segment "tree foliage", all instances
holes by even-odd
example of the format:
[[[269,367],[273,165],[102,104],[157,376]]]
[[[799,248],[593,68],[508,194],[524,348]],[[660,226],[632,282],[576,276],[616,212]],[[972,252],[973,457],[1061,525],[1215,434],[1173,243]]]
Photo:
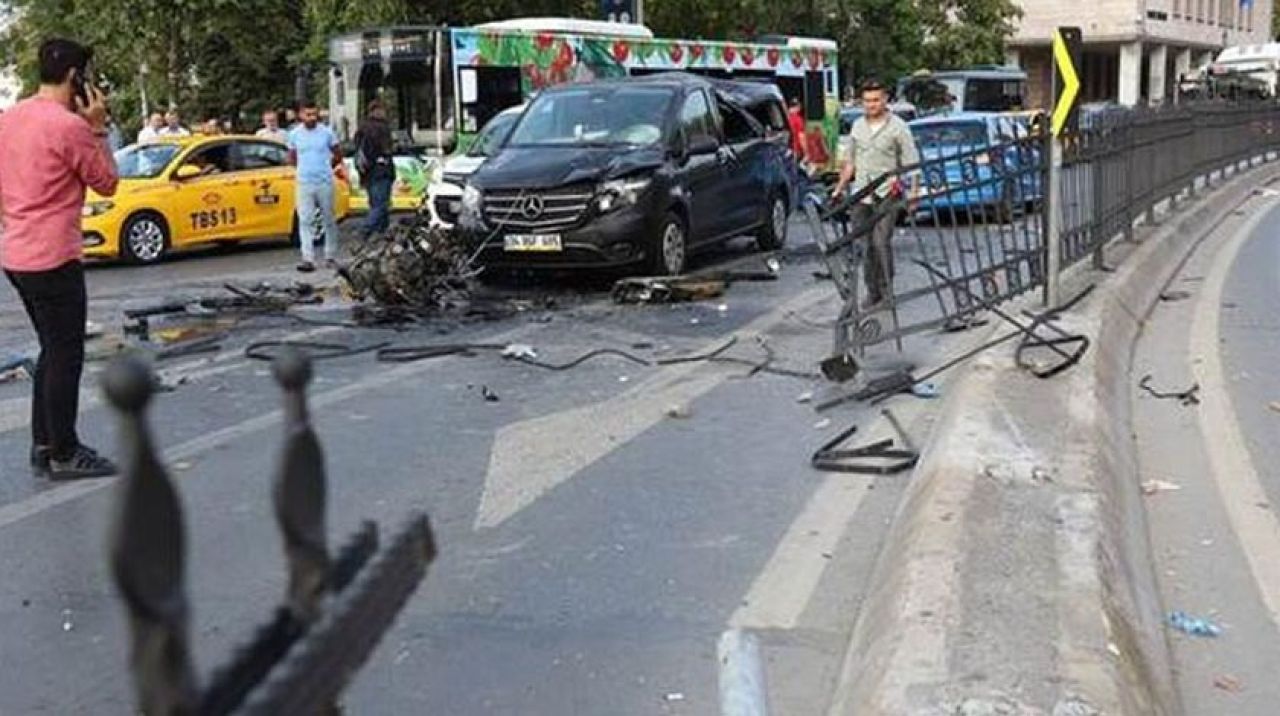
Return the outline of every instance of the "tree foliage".
[[[41,39],[57,35],[76,38],[95,47],[97,69],[114,83],[116,113],[130,126],[138,124],[144,90],[152,109],[172,104],[181,107],[188,118],[252,116],[264,107],[280,105],[293,96],[295,76],[301,67],[322,68],[331,36],[354,29],[396,23],[462,26],[515,16],[596,16],[599,0],[0,0],[0,14],[7,10],[16,19],[0,35],[0,63],[16,63],[29,88],[33,85],[35,49]],[[744,39],[765,33],[830,37],[840,42],[843,73],[847,81],[871,74],[889,79],[922,67],[949,67],[1001,61],[1004,43],[1020,13],[1014,0],[739,0],[646,0],[646,23],[661,37]]]

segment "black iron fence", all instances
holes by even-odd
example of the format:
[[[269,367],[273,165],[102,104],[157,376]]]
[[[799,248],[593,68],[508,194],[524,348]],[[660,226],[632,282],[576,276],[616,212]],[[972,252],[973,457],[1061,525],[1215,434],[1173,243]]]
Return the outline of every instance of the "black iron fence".
[[[211,716],[234,713],[276,716],[336,713],[339,694],[370,654],[407,599],[416,590],[436,552],[427,516],[415,513],[385,548],[379,549],[378,525],[367,521],[336,554],[329,554],[326,530],[326,483],[322,451],[308,417],[304,390],[311,377],[310,362],[292,350],[276,357],[275,374],[284,391],[285,448],[273,486],[275,511],[290,579],[281,605],[203,685],[197,677],[191,655],[188,602],[185,590],[185,520],[175,487],[154,448],[144,413],[156,386],[154,376],[139,358],[121,358],[103,376],[107,397],[121,415],[123,466],[109,542],[112,572],[128,615],[132,642],[131,665],[139,711],[150,716]]]
[[[1061,261],[1064,269],[1091,255],[1100,266],[1103,246],[1120,235],[1131,236],[1134,223],[1160,203],[1194,191],[1197,180],[1280,147],[1280,108],[1274,103],[1213,103],[1161,107],[1157,109],[1114,110],[1094,116],[1079,134],[1064,140],[1061,193],[1062,239]]]
[[[976,315],[1016,296],[1047,285],[1050,210],[1058,212],[1061,271],[1090,256],[1101,266],[1104,246],[1118,237],[1131,237],[1135,222],[1166,200],[1176,200],[1226,168],[1271,157],[1280,150],[1280,103],[1210,103],[1138,110],[1117,109],[1086,115],[1082,131],[1063,140],[1058,195],[1049,197],[1050,146],[1042,117],[960,115],[915,122],[912,126],[922,161],[879,178],[837,203],[811,194],[804,208],[843,302],[835,327],[835,354],[823,365],[831,378],[847,378],[867,348],[891,341],[901,350],[904,336],[970,325]],[[877,237],[891,236],[887,251],[877,250]],[[880,284],[889,288],[876,296]]]

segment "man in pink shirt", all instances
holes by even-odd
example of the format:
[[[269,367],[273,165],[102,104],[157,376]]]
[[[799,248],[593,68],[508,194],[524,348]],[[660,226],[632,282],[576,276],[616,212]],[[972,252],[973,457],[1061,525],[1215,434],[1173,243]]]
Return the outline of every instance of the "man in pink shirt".
[[[82,238],[80,222],[86,186],[106,197],[114,194],[118,180],[114,161],[107,147],[107,110],[105,98],[88,79],[91,50],[69,40],[53,39],[42,44],[39,51],[40,89],[0,117],[0,265],[17,291],[37,333],[41,349],[34,379],[32,406],[32,467],[54,479],[72,479],[113,475],[116,466],[79,441],[76,430],[80,378],[83,367],[87,299],[82,263]]]

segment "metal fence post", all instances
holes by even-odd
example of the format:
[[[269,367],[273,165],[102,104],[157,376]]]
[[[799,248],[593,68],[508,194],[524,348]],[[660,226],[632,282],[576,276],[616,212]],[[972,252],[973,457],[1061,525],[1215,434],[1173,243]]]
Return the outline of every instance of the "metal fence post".
[[[1046,261],[1046,279],[1044,301],[1047,306],[1056,306],[1059,301],[1059,275],[1061,263],[1062,221],[1062,201],[1061,192],[1062,152],[1061,139],[1050,134],[1048,138],[1048,186],[1046,194],[1046,235],[1045,248],[1047,252]]]
[[[156,455],[144,414],[154,392],[154,382],[147,365],[135,356],[114,362],[102,378],[106,396],[121,417],[122,476],[118,482],[115,510],[108,534],[109,554],[114,580],[126,607],[131,629],[131,666],[140,712],[160,716],[194,713],[199,699],[190,653],[188,627],[188,605],[185,592],[185,530],[181,504],[169,476]]]

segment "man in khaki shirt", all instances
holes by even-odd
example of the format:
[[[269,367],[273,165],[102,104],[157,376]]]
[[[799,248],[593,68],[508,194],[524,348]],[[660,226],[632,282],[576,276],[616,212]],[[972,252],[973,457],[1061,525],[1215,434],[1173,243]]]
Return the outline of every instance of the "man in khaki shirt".
[[[895,175],[881,182],[851,209],[851,218],[853,227],[865,227],[878,215],[871,228],[867,254],[864,264],[864,275],[868,293],[864,308],[874,307],[891,297],[894,265],[891,241],[904,192],[904,183],[911,202],[916,199],[918,182],[913,171],[910,176],[899,173],[904,168],[917,165],[920,160],[916,144],[906,123],[888,110],[888,91],[884,85],[875,80],[867,80],[860,89],[864,115],[855,121],[850,131],[849,154],[845,158],[832,196],[838,200],[843,199],[852,180],[852,191],[855,195],[887,174]]]

